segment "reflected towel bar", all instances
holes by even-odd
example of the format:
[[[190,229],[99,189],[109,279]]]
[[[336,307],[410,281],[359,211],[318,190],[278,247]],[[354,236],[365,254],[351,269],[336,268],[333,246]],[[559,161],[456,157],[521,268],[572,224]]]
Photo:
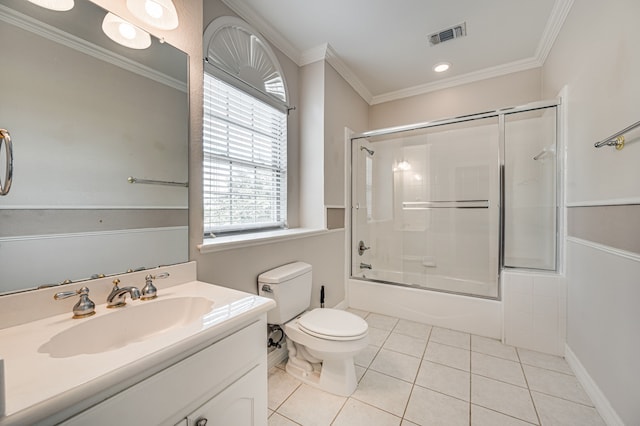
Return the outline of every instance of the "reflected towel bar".
[[[489,208],[489,200],[457,200],[453,201],[436,201],[414,202],[403,202],[401,207],[405,210],[420,210],[440,208],[470,209],[484,209]]]
[[[12,182],[13,172],[13,151],[11,137],[9,131],[5,129],[0,129],[0,152],[2,149],[2,145],[4,145],[6,159],[4,169],[5,167],[5,171],[4,182],[0,179],[0,197],[8,194],[10,190]]]
[[[624,134],[640,126],[640,121],[637,122],[618,132],[609,137],[598,142],[594,144],[594,147],[599,148],[603,146],[615,146],[617,150],[621,150],[624,146],[625,141]]]
[[[177,182],[169,181],[155,180],[141,179],[130,176],[127,179],[128,182],[132,184],[136,183],[141,184],[149,184],[160,185],[171,186],[188,187],[188,182]]]

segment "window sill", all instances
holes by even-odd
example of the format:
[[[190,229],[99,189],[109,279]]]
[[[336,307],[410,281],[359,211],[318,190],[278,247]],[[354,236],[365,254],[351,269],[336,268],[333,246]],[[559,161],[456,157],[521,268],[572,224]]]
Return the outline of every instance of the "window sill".
[[[292,240],[320,235],[336,231],[344,231],[344,229],[329,230],[325,229],[309,228],[293,228],[295,229],[278,230],[219,237],[205,239],[201,245],[200,243],[197,247],[201,254],[205,254],[219,251],[269,244],[283,241]]]

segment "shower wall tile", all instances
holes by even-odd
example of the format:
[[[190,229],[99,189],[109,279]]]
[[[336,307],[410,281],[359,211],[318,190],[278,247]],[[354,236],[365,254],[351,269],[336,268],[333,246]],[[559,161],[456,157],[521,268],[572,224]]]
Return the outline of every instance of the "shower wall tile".
[[[507,271],[503,273],[504,333],[504,339],[507,344],[526,348],[550,354],[563,355],[566,336],[566,283],[564,277],[552,274]]]

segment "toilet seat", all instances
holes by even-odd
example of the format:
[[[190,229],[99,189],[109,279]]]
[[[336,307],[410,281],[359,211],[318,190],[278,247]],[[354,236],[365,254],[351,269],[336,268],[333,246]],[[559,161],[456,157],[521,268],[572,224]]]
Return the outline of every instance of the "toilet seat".
[[[317,308],[303,315],[297,320],[299,328],[304,332],[312,336],[318,337],[323,339],[340,341],[356,340],[361,338],[367,334],[368,330],[368,323],[358,316],[346,311],[335,309],[325,309]]]

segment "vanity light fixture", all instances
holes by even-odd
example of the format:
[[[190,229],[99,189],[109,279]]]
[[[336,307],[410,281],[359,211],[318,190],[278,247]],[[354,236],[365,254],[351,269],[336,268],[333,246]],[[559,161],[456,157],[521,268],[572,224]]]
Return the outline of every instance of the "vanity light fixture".
[[[151,44],[151,40],[150,35],[146,32],[117,16],[111,13],[107,13],[102,24],[102,29],[107,36],[114,41],[126,47],[134,49],[147,49]]]
[[[127,7],[134,16],[144,22],[156,28],[166,30],[171,30],[178,27],[178,18],[176,10],[172,0],[126,0]]]
[[[450,68],[451,64],[446,62],[436,64],[433,68],[433,70],[438,73],[441,73],[446,71]]]
[[[44,8],[56,11],[66,11],[71,10],[74,6],[74,0],[27,0],[30,2]]]

